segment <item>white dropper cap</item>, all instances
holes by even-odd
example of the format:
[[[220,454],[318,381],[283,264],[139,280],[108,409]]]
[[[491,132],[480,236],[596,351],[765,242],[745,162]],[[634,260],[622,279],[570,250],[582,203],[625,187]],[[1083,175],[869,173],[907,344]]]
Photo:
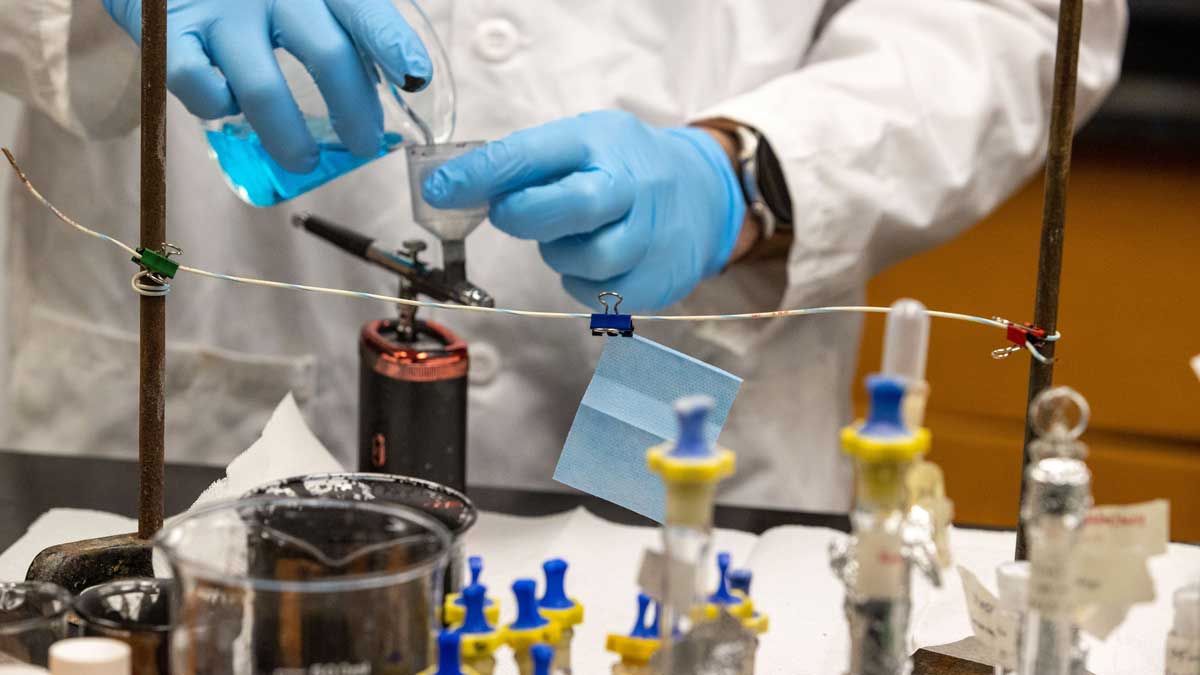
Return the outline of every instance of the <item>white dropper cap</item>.
[[[131,675],[131,649],[125,642],[107,638],[84,637],[67,639],[55,643],[50,647],[49,654],[50,672],[54,675]]]
[[[906,385],[904,412],[905,422],[911,429],[923,426],[927,388],[925,376],[929,337],[930,320],[924,305],[915,299],[904,298],[892,303],[886,322],[882,368],[882,374],[903,378]]]
[[[1176,590],[1173,596],[1174,614],[1174,622],[1172,632],[1177,634],[1194,638],[1200,636],[1200,584],[1193,584]]]
[[[996,570],[997,583],[999,592],[998,601],[1001,607],[1009,611],[1024,612],[1027,606],[1028,588],[1030,576],[1030,564],[1026,561],[1009,561],[999,565]]]

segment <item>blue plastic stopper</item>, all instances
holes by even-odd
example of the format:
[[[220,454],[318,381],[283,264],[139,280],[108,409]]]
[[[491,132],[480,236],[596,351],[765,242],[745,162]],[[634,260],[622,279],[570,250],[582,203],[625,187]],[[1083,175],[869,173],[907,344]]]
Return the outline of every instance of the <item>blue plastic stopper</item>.
[[[651,602],[651,598],[647,595],[643,593],[639,593],[637,597],[638,603],[638,610],[635,624],[629,634],[630,637],[641,638],[652,637],[650,633],[650,628],[646,625],[647,611]]]
[[[741,568],[733,570],[728,573],[728,578],[731,589],[742,592],[748,597],[750,596],[750,590],[752,579],[752,573],[750,569]]]
[[[463,623],[460,629],[462,633],[472,634],[491,633],[493,629],[489,624],[484,610],[486,595],[486,588],[478,584],[473,584],[462,591],[465,608],[465,614]]]
[[[510,629],[521,630],[526,630],[539,628],[551,622],[542,616],[538,608],[536,593],[536,582],[532,579],[519,579],[513,583],[512,587],[517,603],[517,619],[510,625]]]
[[[741,598],[732,594],[727,583],[727,578],[728,572],[731,562],[731,555],[727,552],[721,552],[717,554],[718,576],[718,584],[716,592],[709,596],[709,602],[719,605],[733,605],[742,603]]]
[[[531,647],[531,653],[534,667],[533,672],[534,675],[551,675],[551,665],[553,661],[554,654],[554,650],[551,646],[544,644],[536,644]]]
[[[438,635],[438,667],[435,675],[462,675],[461,664],[460,635],[456,632],[444,628]]]
[[[872,375],[867,378],[867,388],[870,398],[868,418],[858,432],[862,436],[883,438],[911,435],[902,418],[902,404],[906,386],[900,379],[882,375]]]
[[[546,588],[543,596],[539,603],[540,607],[559,610],[572,608],[575,604],[567,595],[565,589],[565,575],[569,566],[565,560],[555,558],[547,561],[543,564],[546,580]]]
[[[674,407],[678,418],[680,431],[678,439],[669,454],[676,457],[709,457],[712,453],[712,448],[707,438],[705,421],[715,404],[711,397],[700,395],[682,398],[676,401]]]

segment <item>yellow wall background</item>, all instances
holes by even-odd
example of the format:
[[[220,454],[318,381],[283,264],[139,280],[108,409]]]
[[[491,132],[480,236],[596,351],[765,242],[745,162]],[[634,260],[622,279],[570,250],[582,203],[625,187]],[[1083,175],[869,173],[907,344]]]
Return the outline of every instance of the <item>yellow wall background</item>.
[[[1200,383],[1187,361],[1200,351],[1200,164],[1182,159],[1152,160],[1129,153],[1075,154],[1069,202],[1059,316],[1061,339],[1054,382],[1077,388],[1092,405],[1092,422],[1086,435],[1097,504],[1127,503],[1162,497],[1171,499],[1172,539],[1200,542]],[[928,374],[931,390],[927,422],[935,436],[931,458],[943,467],[959,523],[1007,526],[1016,524],[1029,356],[1023,352],[1000,362],[989,357],[991,349],[1004,346],[1003,333],[960,322],[933,319]],[[914,296],[930,308],[1031,321],[1041,216],[1042,182],[1040,175],[985,221],[951,243],[897,265],[872,281],[867,292],[871,304],[889,304],[899,297]],[[868,318],[858,375],[879,370],[883,317]]]

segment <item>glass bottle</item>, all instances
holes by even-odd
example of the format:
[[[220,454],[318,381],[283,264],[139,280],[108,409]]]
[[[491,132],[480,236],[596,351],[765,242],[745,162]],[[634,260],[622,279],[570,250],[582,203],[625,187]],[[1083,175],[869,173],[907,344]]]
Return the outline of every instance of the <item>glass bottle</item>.
[[[373,156],[356,156],[341,142],[332,125],[329,111],[312,77],[298,60],[281,48],[275,51],[282,72],[319,150],[317,167],[308,173],[295,173],[285,170],[264,149],[259,137],[243,114],[202,122],[211,157],[217,161],[230,188],[246,203],[259,207],[268,207],[290,200],[407,145],[443,143],[451,137],[455,124],[455,87],[447,56],[428,18],[414,0],[391,0],[423,43],[432,62],[434,76],[428,86],[420,92],[408,93],[387,78],[382,69],[360,50],[369,74],[375,82],[383,114],[383,141]]]

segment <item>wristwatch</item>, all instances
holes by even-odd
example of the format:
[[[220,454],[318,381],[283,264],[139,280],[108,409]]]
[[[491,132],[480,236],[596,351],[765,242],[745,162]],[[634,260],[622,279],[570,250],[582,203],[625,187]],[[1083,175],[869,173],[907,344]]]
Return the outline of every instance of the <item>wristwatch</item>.
[[[761,225],[761,242],[769,241],[779,234],[790,235],[793,229],[792,204],[782,168],[769,143],[756,129],[736,123],[721,126],[736,135],[738,142],[739,177],[747,207]]]

